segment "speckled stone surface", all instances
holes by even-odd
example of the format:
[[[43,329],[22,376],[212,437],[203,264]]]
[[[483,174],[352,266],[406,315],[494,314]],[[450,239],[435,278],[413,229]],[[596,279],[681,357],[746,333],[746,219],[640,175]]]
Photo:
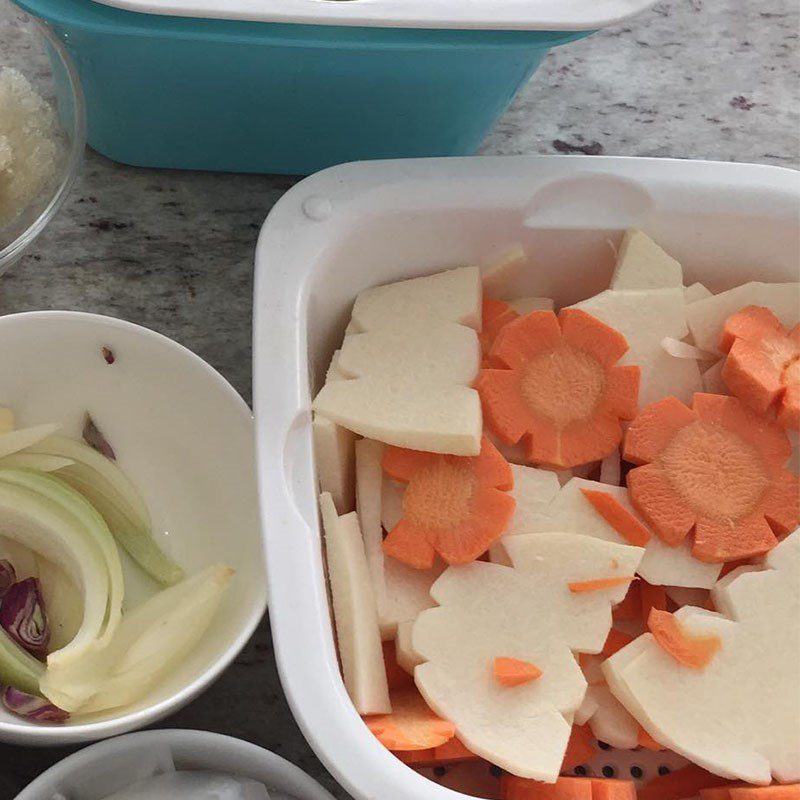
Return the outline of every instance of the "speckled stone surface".
[[[486,142],[481,152],[492,154],[576,152],[750,161],[796,167],[800,164],[800,52],[797,45],[800,16],[796,0],[764,0],[756,4],[735,0],[666,0],[632,21],[552,53]],[[121,167],[90,152],[81,178],[61,214],[25,257],[0,282],[0,314],[33,309],[78,309],[118,316],[155,329],[182,342],[216,367],[249,399],[250,393],[250,326],[253,253],[258,230],[271,206],[295,181],[290,178],[151,171]],[[340,798],[347,798],[316,760],[292,719],[278,681],[266,620],[234,665],[210,691],[163,725],[207,729],[241,737],[280,753],[318,778]],[[0,746],[0,800],[9,800],[41,771],[69,751]],[[13,47],[0,31],[0,58]]]

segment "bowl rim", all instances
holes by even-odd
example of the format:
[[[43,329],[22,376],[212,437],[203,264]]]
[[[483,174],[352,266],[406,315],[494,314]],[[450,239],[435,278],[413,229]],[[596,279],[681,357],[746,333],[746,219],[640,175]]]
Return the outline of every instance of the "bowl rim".
[[[131,750],[139,746],[158,745],[192,748],[206,747],[222,754],[239,754],[257,759],[265,768],[283,773],[307,795],[303,800],[334,800],[329,792],[311,776],[294,764],[281,756],[258,745],[240,738],[214,732],[180,728],[142,731],[125,735],[93,744],[58,761],[38,776],[17,795],[16,800],[36,800],[38,791],[48,791],[48,782],[54,778],[62,779],[89,767],[107,755],[112,755],[121,750]]]
[[[163,718],[181,708],[208,688],[231,664],[247,643],[262,619],[267,608],[266,563],[265,580],[258,590],[251,612],[235,639],[213,662],[206,670],[171,696],[154,704],[104,720],[60,726],[56,725],[32,725],[28,723],[0,721],[0,741],[31,745],[56,745],[73,744],[107,738],[132,731]],[[214,381],[229,395],[239,414],[252,424],[254,415],[239,393],[225,377],[199,356],[180,343],[156,331],[126,320],[94,313],[64,310],[44,310],[21,312],[0,316],[0,334],[5,326],[37,319],[46,320],[58,319],[125,330],[149,340],[154,345],[168,348],[180,354]],[[259,544],[264,562],[263,531],[258,530]]]
[[[27,15],[32,25],[36,28],[58,56],[66,72],[72,93],[74,108],[74,120],[70,150],[61,181],[50,200],[34,221],[16,238],[0,250],[0,275],[19,259],[24,252],[39,236],[60,209],[76,181],[85,152],[87,132],[86,107],[84,93],[76,65],[63,43],[50,26],[9,0],[9,4],[20,12]]]

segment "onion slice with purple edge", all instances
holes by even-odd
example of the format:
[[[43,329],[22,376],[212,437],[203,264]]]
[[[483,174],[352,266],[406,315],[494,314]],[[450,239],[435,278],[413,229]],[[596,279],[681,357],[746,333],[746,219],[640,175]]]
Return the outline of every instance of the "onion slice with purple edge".
[[[46,656],[50,638],[50,630],[39,581],[35,578],[29,578],[12,585],[6,593],[0,606],[0,625],[13,640],[32,655],[43,660]]]
[[[10,561],[4,559],[0,559],[0,602],[8,591],[16,582],[16,573],[13,566]]]
[[[32,721],[41,722],[63,723],[69,718],[69,714],[43,698],[29,694],[10,686],[3,691],[2,698],[3,705],[12,713],[16,715]]]

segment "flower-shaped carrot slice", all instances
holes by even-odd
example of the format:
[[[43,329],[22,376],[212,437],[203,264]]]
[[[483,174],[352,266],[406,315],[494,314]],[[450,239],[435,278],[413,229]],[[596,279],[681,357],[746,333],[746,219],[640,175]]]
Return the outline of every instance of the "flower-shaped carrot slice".
[[[487,438],[483,437],[479,456],[461,457],[388,447],[383,459],[383,470],[392,477],[408,484],[403,499],[403,516],[384,540],[383,547],[386,554],[420,570],[433,567],[437,551],[448,564],[464,564],[475,560],[503,534],[513,514],[515,503],[508,491],[513,488],[513,477],[509,464]]]
[[[747,306],[727,319],[719,349],[729,353],[722,370],[722,379],[733,394],[758,413],[775,412],[778,423],[784,427],[800,429],[800,324],[788,331],[770,309],[757,306]]]
[[[694,533],[693,556],[705,562],[724,562],[765,553],[777,544],[776,534],[787,534],[800,520],[800,481],[784,467],[792,448],[782,428],[746,407],[735,397],[695,393],[692,410],[672,396],[647,406],[632,423],[625,438],[624,458],[639,466],[629,472],[627,479],[631,502],[651,527],[668,544],[676,546],[690,533]]]
[[[483,369],[476,384],[481,398],[486,424],[503,441],[513,445],[525,437],[530,462],[560,468],[566,468],[604,458],[618,446],[622,438],[620,419],[630,419],[636,414],[639,382],[639,367],[615,365],[628,348],[625,337],[580,309],[564,309],[557,315],[549,311],[536,311],[506,324],[494,342],[490,354],[490,364],[503,367]]]
[[[393,711],[389,714],[369,716],[363,719],[371,731],[387,749],[395,751],[416,751],[439,747],[452,739],[455,734],[454,724],[437,716],[429,707],[415,688],[392,693],[391,700]]]

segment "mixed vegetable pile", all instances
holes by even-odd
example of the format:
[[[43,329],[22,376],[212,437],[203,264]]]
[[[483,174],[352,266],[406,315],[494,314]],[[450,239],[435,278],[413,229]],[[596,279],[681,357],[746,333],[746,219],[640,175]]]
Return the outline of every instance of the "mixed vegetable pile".
[[[624,778],[649,779],[639,795],[656,800],[700,796],[707,800],[799,800],[800,780],[800,486],[797,451],[800,414],[800,284],[752,282],[715,294],[699,283],[684,287],[683,267],[640,230],[625,234],[609,289],[557,312],[550,298],[505,296],[515,276],[530,268],[522,248],[513,248],[483,271],[471,266],[367,289],[357,296],[346,334],[313,405],[313,427],[327,560],[338,647],[345,685],[358,712],[381,743],[413,768],[469,795],[510,800],[619,800],[636,795],[632,780],[597,780],[597,749],[662,753],[660,774],[644,776],[637,766]]]
[[[87,413],[82,442],[57,435],[59,426],[51,423],[15,430],[14,414],[8,409],[0,409],[0,681],[5,709],[32,721],[58,723],[111,711],[118,712],[144,698],[150,689],[196,645],[210,624],[234,571],[219,564],[191,577],[162,552],[152,535],[149,513],[136,488],[117,465],[113,449]],[[121,550],[161,588],[147,600],[129,611],[126,606]]]

